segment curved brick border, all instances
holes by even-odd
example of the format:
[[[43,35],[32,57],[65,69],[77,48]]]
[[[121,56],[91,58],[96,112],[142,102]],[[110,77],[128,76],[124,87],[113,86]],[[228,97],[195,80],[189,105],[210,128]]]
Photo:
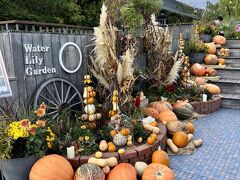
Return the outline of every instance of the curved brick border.
[[[167,131],[165,125],[164,125],[161,123],[158,124],[158,125],[160,129],[160,133],[158,136],[156,141],[153,145],[143,144],[134,148],[125,150],[125,153],[121,155],[120,156],[117,152],[109,153],[111,152],[107,152],[103,153],[103,158],[114,157],[116,157],[117,158],[119,163],[124,162],[130,163],[133,165],[138,161],[143,161],[147,163],[147,164],[151,163],[151,159],[153,152],[157,150],[160,145],[162,150],[166,150]],[[68,159],[69,163],[70,162],[74,169],[75,170],[80,166],[83,164],[87,163],[87,162],[89,158],[94,156],[94,154],[93,154],[89,156],[80,156],[76,157],[73,159]]]
[[[222,97],[218,96],[213,99],[206,102],[190,102],[190,103],[193,107],[194,111],[200,114],[207,114],[218,111],[221,107],[221,98]]]

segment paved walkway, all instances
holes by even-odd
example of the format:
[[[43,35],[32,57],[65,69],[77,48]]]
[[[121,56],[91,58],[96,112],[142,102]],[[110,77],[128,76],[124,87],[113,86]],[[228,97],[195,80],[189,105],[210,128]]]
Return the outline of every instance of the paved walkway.
[[[203,138],[203,145],[192,155],[170,156],[171,163],[171,167],[175,173],[176,180],[240,180],[240,110],[226,109],[221,109],[220,111],[211,114],[203,118],[199,119],[194,122],[196,129],[195,138]]]

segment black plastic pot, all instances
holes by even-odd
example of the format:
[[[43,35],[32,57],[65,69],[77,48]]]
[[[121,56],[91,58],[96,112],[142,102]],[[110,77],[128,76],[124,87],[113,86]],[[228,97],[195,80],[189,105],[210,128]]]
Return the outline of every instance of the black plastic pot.
[[[192,53],[188,53],[188,55],[190,59],[190,64],[199,63],[199,64],[203,64],[204,63],[204,59],[205,53],[196,53],[190,52]]]
[[[212,36],[207,34],[203,34],[201,35],[200,36],[200,41],[201,39],[204,43],[208,43],[212,42]]]

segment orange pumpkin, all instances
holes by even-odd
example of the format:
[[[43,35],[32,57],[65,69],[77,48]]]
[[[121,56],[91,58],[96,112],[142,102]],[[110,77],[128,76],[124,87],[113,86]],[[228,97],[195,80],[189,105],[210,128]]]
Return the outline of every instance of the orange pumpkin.
[[[207,83],[205,79],[201,77],[196,77],[195,80],[196,84],[199,85],[203,85]]]
[[[137,173],[135,167],[128,163],[121,163],[119,164],[112,169],[108,175],[107,180],[137,180]]]
[[[29,179],[32,180],[38,180],[42,179],[47,180],[59,179],[64,180],[69,180],[74,178],[74,172],[71,165],[64,157],[54,154],[46,156],[45,156],[37,161],[33,166],[30,172]]]
[[[168,110],[166,111],[165,111],[161,113],[159,113],[158,118],[161,122],[166,122],[167,123],[173,121],[177,121],[178,120],[177,117],[174,112],[173,112],[169,110]]]
[[[170,164],[168,155],[164,150],[163,152],[160,148],[152,154],[152,163],[157,163],[162,164],[168,167],[169,167],[169,163]]]
[[[208,53],[211,54],[216,54],[216,46],[213,42],[211,43],[205,43],[208,48]]]
[[[221,58],[218,59],[218,64],[220,64],[224,65],[225,63],[225,59]]]
[[[74,180],[93,179],[98,180],[105,180],[105,174],[102,169],[98,166],[94,164],[88,163],[86,164],[84,164],[80,167],[79,167],[75,173],[75,177]]]
[[[205,73],[209,75],[209,76],[213,76],[216,75],[217,71],[213,68],[212,67],[208,67],[207,69],[206,67]]]
[[[191,68],[191,74],[195,76],[201,76],[205,75],[205,67],[200,64],[196,63],[192,65]]]
[[[182,131],[177,131],[179,132],[174,133],[172,140],[175,145],[180,148],[187,146],[188,142],[188,138],[187,134]]]
[[[218,63],[218,59],[216,55],[212,54],[207,54],[204,59],[204,63],[207,65],[216,65]]]
[[[170,103],[165,101],[155,101],[157,102],[153,102],[149,104],[149,108],[150,107],[155,109],[160,113],[167,110],[172,110],[172,107]]]
[[[142,180],[174,180],[174,174],[172,170],[166,166],[161,164],[155,163],[150,163],[152,164],[148,165],[144,171],[142,178]]]
[[[147,140],[147,144],[151,145],[154,144],[156,139],[153,137],[148,137]]]
[[[218,86],[213,84],[208,83],[203,86],[204,88],[205,89],[211,93],[211,94],[215,95],[220,94],[221,91],[219,87]]]
[[[155,121],[148,124],[152,125],[151,126],[157,127],[158,123]]]
[[[127,128],[122,128],[121,130],[121,134],[125,136],[128,136],[130,134],[130,130]]]
[[[195,131],[195,126],[190,122],[189,122],[185,124],[185,126],[189,133],[193,134]]]
[[[224,45],[226,44],[226,38],[220,35],[215,35],[217,36],[214,36],[212,40],[215,44]]]
[[[111,130],[110,133],[110,134],[113,138],[118,132],[114,129],[115,130]]]
[[[144,111],[145,114],[149,116],[152,116],[154,118],[158,118],[159,113],[156,109],[152,108],[145,108]]]

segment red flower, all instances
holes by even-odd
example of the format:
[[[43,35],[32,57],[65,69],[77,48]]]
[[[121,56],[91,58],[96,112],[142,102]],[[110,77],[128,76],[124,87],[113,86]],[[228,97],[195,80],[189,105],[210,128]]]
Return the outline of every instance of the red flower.
[[[138,109],[140,107],[141,99],[140,101],[140,96],[137,96],[134,102],[134,104]]]
[[[27,119],[23,119],[19,121],[21,127],[22,126],[24,128],[28,128],[30,125],[30,121]]]
[[[37,128],[35,127],[31,127],[30,131],[29,132],[33,135],[35,135],[37,130]]]
[[[171,86],[172,85],[168,84],[166,86],[166,91],[168,94],[171,90]]]

